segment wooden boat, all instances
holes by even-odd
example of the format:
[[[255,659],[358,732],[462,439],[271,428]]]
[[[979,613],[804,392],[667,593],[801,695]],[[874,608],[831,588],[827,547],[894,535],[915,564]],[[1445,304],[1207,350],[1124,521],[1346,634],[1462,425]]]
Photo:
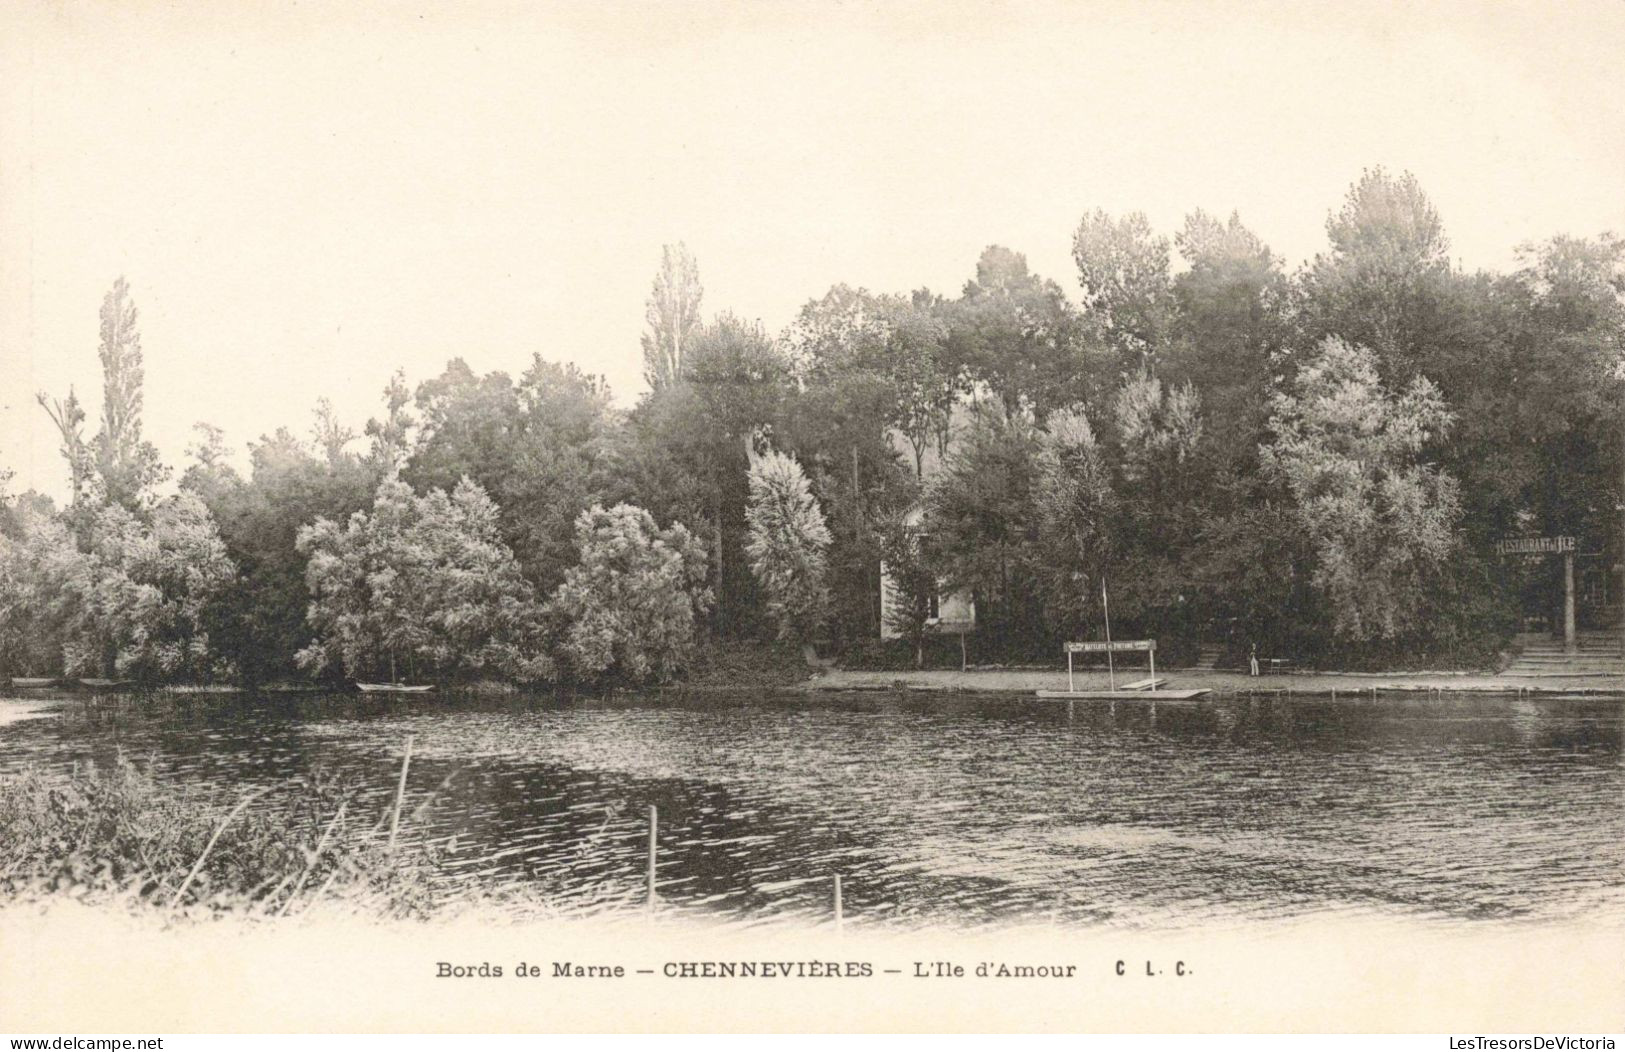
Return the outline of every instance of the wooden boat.
[[[1149,690],[1087,690],[1075,691],[1039,690],[1035,693],[1041,699],[1080,700],[1131,700],[1135,701],[1188,700],[1208,694],[1211,690],[1204,688],[1195,689]]]
[[[116,689],[129,686],[131,681],[127,680],[117,680],[102,678],[81,678],[77,681],[80,685],[94,689]]]
[[[10,684],[13,688],[26,689],[48,688],[56,685],[60,680],[56,677],[11,677]]]
[[[360,691],[368,693],[407,693],[412,694],[428,692],[434,690],[434,685],[430,684],[374,683],[362,682],[358,681],[356,685]]]

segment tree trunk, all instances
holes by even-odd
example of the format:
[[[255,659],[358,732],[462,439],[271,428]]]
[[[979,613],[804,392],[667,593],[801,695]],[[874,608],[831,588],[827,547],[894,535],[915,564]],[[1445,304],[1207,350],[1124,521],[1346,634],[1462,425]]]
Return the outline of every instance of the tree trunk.
[[[855,444],[851,449],[852,470],[853,516],[853,537],[854,551],[859,553],[863,552],[862,541],[863,536],[862,505],[859,494],[859,453],[858,448]],[[873,596],[878,597],[879,581],[871,579],[871,569],[865,560],[863,567],[862,587],[866,597]],[[868,637],[878,636],[878,631],[871,631],[867,615],[872,608],[870,603],[866,602],[863,608],[866,615],[861,631]],[[878,619],[874,629],[878,629]]]
[[[723,514],[722,510],[723,500],[719,489],[714,505],[714,512],[716,528],[715,541],[716,591],[716,611],[719,625],[724,619],[725,595],[724,578],[723,529]]]

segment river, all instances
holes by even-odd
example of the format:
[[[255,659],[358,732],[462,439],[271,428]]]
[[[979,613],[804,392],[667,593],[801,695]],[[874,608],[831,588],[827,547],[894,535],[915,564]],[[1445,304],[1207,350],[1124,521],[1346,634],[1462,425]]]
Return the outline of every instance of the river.
[[[352,695],[125,696],[115,705],[61,697],[50,715],[0,725],[0,772],[111,762],[121,752],[162,777],[230,802],[251,788],[322,773],[354,785],[368,814],[388,808],[408,735],[414,740],[408,808],[433,798],[407,831],[434,846],[448,885],[535,883],[565,902],[632,904],[642,892],[650,805],[659,809],[660,898],[740,922],[828,916],[832,875],[841,874],[848,921],[887,926],[1054,924],[1149,929],[1223,925],[1324,914],[1383,915],[1452,923],[1625,922],[1625,768],[1621,698],[1433,697],[1072,703],[1005,697],[819,695],[790,692],[598,699],[421,697],[402,701]]]

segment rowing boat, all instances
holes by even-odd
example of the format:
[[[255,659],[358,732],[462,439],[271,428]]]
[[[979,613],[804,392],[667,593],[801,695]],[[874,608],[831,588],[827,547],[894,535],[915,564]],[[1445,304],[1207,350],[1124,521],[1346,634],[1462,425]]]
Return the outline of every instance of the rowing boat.
[[[1200,697],[1209,693],[1209,688],[1158,690],[1084,690],[1080,691],[1038,690],[1035,695],[1042,699],[1079,700],[1130,700],[1134,701],[1187,700]]]

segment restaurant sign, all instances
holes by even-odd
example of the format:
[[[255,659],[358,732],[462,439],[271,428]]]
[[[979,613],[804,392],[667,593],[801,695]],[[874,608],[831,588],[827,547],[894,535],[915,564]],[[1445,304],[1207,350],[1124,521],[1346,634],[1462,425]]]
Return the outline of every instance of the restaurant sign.
[[[1576,539],[1572,536],[1558,536],[1554,537],[1531,537],[1502,539],[1496,546],[1498,553],[1503,555],[1522,554],[1552,554],[1571,553],[1576,550]]]
[[[1097,642],[1067,642],[1065,651],[1070,654],[1075,653],[1125,652],[1134,651],[1154,651],[1156,647],[1155,640],[1135,640],[1131,641]]]

